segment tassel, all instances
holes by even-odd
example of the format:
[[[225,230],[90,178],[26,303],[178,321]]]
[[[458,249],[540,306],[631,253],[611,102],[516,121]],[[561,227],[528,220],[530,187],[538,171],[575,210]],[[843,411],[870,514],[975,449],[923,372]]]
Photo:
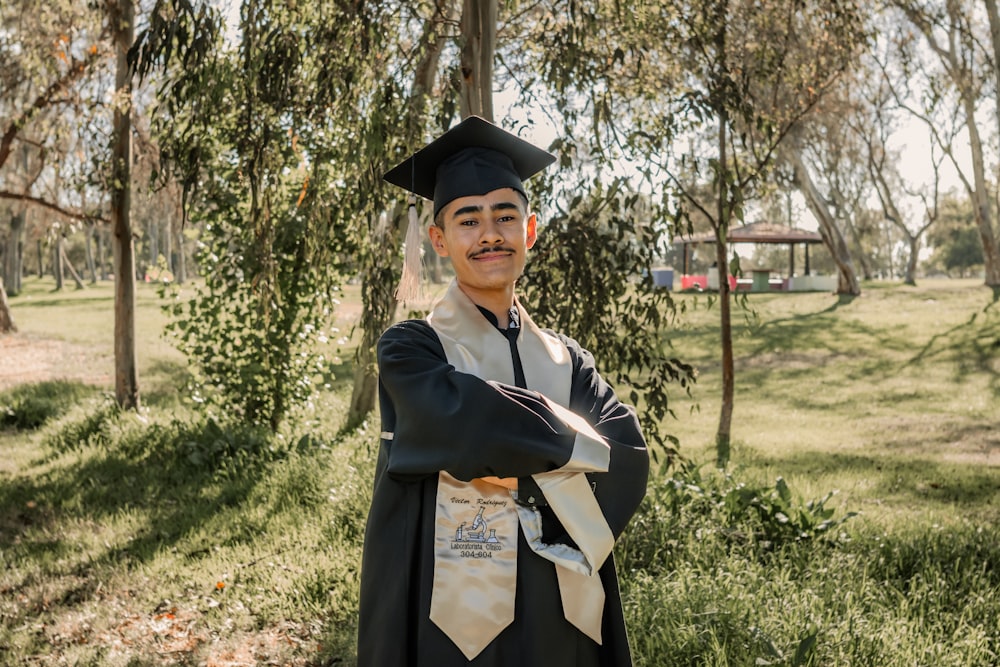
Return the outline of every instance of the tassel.
[[[404,248],[404,263],[400,282],[396,292],[396,302],[406,302],[411,303],[421,298],[421,255],[422,245],[421,230],[416,208],[415,198],[411,197],[408,208],[408,224]]]

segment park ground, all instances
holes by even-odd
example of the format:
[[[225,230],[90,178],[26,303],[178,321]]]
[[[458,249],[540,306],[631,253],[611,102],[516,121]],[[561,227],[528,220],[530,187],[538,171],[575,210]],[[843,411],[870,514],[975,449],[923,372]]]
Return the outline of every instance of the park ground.
[[[734,313],[737,387],[730,480],[712,473],[713,441],[718,415],[718,311],[707,294],[676,294],[686,311],[670,334],[671,353],[699,367],[690,397],[677,389],[664,431],[676,437],[689,468],[682,491],[669,468],[654,471],[647,503],[617,550],[638,665],[685,664],[730,665],[988,665],[1000,662],[1000,529],[1000,308],[979,281],[937,279],[911,287],[873,282],[853,301],[823,293],[750,295]],[[147,407],[137,416],[118,415],[110,408],[113,316],[109,285],[58,293],[36,280],[11,302],[18,333],[0,338],[0,404],[55,388],[74,395],[75,407],[37,428],[0,431],[0,553],[0,664],[157,665],[352,665],[358,558],[371,474],[372,426],[347,436],[337,433],[350,382],[343,377],[296,431],[297,445],[244,455],[243,432],[195,420],[183,400],[186,362],[161,335],[165,321],[154,286],[141,286],[137,314],[140,380]],[[774,530],[788,509],[827,495],[837,529],[821,536],[807,513],[790,517],[816,546]],[[348,289],[327,354],[343,368],[351,353],[357,296]],[[767,539],[747,539],[746,523],[728,505],[751,488]],[[778,477],[795,492],[791,506],[775,501]]]

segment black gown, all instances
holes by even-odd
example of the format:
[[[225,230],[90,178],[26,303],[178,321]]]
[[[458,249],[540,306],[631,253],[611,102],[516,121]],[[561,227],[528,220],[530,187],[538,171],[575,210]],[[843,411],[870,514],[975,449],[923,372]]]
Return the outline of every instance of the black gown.
[[[434,560],[434,532],[438,472],[444,470],[462,481],[485,476],[517,477],[530,484],[530,475],[558,469],[569,460],[576,433],[544,408],[535,392],[462,373],[449,364],[435,330],[424,320],[399,322],[384,333],[379,344],[379,394],[383,433],[375,475],[373,499],[367,524],[361,575],[358,663],[361,667],[449,667],[453,665],[532,667],[614,667],[632,665],[613,558],[608,558],[600,571],[606,597],[600,646],[564,619],[554,565],[534,553],[519,530],[515,620],[470,662],[429,617]],[[559,335],[571,354],[573,369],[569,409],[587,419],[609,443],[611,452],[609,472],[587,474],[614,538],[619,536],[645,494],[649,463],[648,454],[634,410],[621,402],[595,369],[592,356],[572,339]],[[544,513],[546,539],[561,528],[553,517]],[[505,333],[497,330],[499,346],[507,343]],[[512,343],[512,364],[520,363]]]

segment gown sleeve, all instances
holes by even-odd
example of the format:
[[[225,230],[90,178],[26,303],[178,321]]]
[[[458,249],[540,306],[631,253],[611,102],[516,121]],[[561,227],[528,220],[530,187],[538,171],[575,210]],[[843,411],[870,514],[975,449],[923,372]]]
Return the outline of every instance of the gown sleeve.
[[[414,480],[445,470],[458,479],[467,481],[477,477],[520,477],[561,468],[571,459],[577,435],[576,431],[545,408],[537,393],[484,380],[458,371],[448,363],[437,337],[428,324],[418,321],[407,321],[395,325],[385,332],[379,342],[378,355],[381,388],[394,409],[393,423],[383,426],[393,429],[386,464],[386,473],[399,481]]]
[[[383,425],[392,432],[385,453],[385,473],[398,481],[417,480],[444,470],[461,480],[492,476],[524,478],[564,467],[572,457],[578,432],[552,412],[536,392],[485,380],[458,371],[448,363],[435,331],[424,321],[411,320],[396,324],[383,334],[378,349],[381,388],[392,407],[391,422]],[[645,493],[648,470],[648,454],[634,410],[618,400],[614,392],[596,370],[592,355],[571,339],[560,335],[573,357],[573,379],[569,409],[589,422],[611,447],[608,472],[587,474],[614,536],[619,537]],[[391,411],[383,409],[383,419]]]
[[[598,373],[591,353],[583,348],[573,339],[557,334],[567,346],[574,359],[574,378],[569,409],[585,418],[608,443],[611,449],[610,466],[606,473],[589,473],[588,478],[614,537],[618,538],[645,496],[649,471],[649,455],[639,422],[633,407],[619,401],[613,389]]]

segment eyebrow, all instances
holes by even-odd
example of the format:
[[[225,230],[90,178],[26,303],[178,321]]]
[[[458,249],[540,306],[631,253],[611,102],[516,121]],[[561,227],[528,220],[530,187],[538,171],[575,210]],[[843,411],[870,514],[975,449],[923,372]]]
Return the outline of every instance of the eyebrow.
[[[451,216],[455,217],[473,213],[478,213],[482,211],[484,207],[477,205],[468,205],[460,208],[453,212]],[[519,210],[519,208],[514,202],[508,201],[502,201],[491,206],[491,211],[510,210],[508,209]]]

